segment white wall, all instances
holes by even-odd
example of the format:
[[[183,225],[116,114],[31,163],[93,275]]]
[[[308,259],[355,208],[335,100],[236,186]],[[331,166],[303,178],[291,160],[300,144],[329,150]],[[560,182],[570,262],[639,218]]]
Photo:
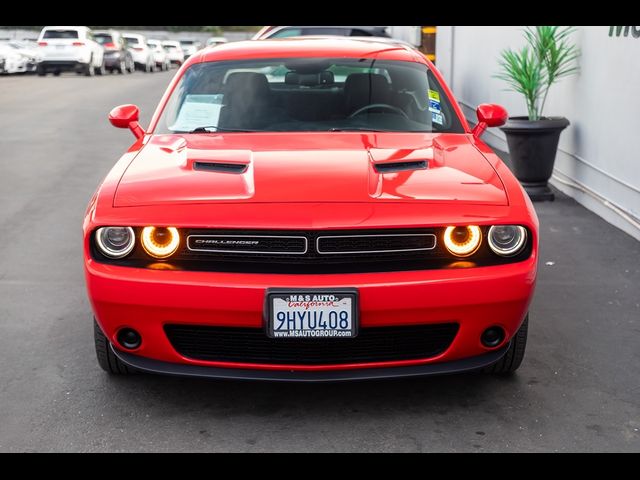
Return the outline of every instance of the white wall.
[[[556,168],[551,183],[612,223],[640,240],[640,40],[630,33],[628,37],[609,37],[609,26],[579,27],[574,39],[581,50],[580,73],[576,76],[565,79],[551,89],[544,114],[551,116],[565,116],[573,123],[562,135],[556,162]],[[526,115],[526,107],[521,95],[505,90],[507,84],[493,77],[498,71],[499,52],[506,47],[519,48],[524,45],[522,27],[452,26],[438,26],[437,49],[437,64],[463,108],[468,119],[475,123],[475,107],[481,103],[499,103],[506,107],[511,116]],[[483,137],[487,142],[500,149],[507,150],[503,132],[493,128]]]

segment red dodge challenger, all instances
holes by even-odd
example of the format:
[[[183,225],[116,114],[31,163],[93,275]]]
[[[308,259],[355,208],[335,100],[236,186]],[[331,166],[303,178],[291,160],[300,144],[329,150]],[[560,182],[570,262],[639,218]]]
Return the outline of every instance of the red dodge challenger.
[[[528,310],[534,290],[537,269],[538,221],[531,202],[507,167],[480,138],[485,128],[503,125],[508,115],[501,106],[485,104],[477,108],[478,124],[472,131],[437,69],[416,50],[386,41],[309,38],[240,42],[206,49],[191,57],[175,75],[146,130],[138,123],[138,108],[130,104],[114,108],[109,117],[113,126],[130,129],[137,139],[106,177],[89,203],[84,223],[84,260],[88,293],[95,317],[95,344],[100,367],[115,375],[141,371],[186,376],[289,381],[331,381],[424,375],[479,370],[495,373],[515,372],[523,359],[527,336]]]

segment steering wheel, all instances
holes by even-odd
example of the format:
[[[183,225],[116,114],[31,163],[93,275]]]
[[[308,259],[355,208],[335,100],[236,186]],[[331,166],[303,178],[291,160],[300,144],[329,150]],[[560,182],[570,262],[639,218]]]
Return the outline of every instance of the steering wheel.
[[[385,104],[379,103],[381,104],[373,104],[367,105],[359,109],[352,113],[349,117],[350,119],[355,117],[369,110],[378,108],[382,108],[393,111],[393,112],[401,115],[407,119],[409,119],[408,115],[401,109],[397,107],[391,105]]]

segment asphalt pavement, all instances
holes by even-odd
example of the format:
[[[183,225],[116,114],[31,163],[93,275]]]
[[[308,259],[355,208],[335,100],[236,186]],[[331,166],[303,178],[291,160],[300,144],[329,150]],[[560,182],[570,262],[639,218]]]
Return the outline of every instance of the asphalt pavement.
[[[529,343],[523,366],[516,375],[505,379],[475,374],[416,379],[318,385],[279,384],[183,379],[144,375],[128,378],[110,377],[97,366],[93,345],[91,313],[83,285],[81,224],[87,202],[104,175],[133,140],[129,131],[111,128],[106,117],[111,107],[124,103],[137,103],[145,125],[174,72],[88,78],[68,74],[60,77],[0,76],[0,447],[0,451],[390,451],[640,451],[640,243],[561,194],[555,203],[536,204],[541,223],[541,256],[538,287],[531,311]]]

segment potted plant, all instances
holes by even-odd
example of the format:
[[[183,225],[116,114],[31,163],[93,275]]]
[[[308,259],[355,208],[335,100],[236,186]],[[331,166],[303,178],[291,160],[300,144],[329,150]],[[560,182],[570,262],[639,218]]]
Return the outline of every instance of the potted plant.
[[[575,29],[571,27],[547,26],[527,27],[524,33],[528,44],[519,51],[508,49],[501,53],[499,78],[508,82],[510,89],[522,94],[526,101],[528,116],[509,118],[506,125],[500,129],[505,133],[515,175],[526,190],[532,200],[553,200],[554,196],[548,186],[548,180],[552,175],[560,134],[570,123],[565,117],[544,117],[543,112],[550,87],[560,79],[575,74],[578,70],[577,62],[579,51],[570,38]]]

